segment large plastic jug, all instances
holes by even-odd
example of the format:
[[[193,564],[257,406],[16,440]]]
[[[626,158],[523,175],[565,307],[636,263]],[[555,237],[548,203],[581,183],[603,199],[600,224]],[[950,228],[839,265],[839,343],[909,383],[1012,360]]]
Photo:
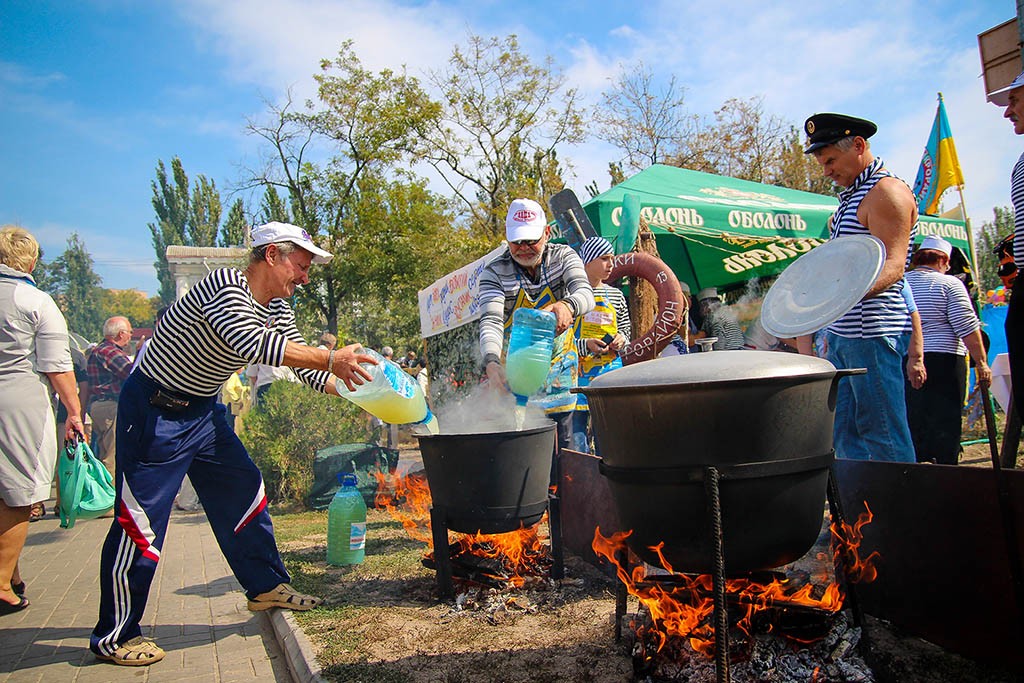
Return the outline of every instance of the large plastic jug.
[[[553,313],[529,308],[519,308],[514,311],[506,363],[506,375],[510,390],[514,393],[518,404],[525,405],[529,396],[537,392],[544,384],[550,371],[556,324],[556,318]]]
[[[367,509],[361,493],[357,488],[357,477],[350,473],[339,473],[339,479],[342,485],[335,495],[328,507],[327,542],[327,563],[333,565],[349,565],[361,563],[365,556],[366,522]]]
[[[421,424],[431,433],[437,434],[437,420],[429,409],[422,389],[416,379],[404,371],[397,363],[385,358],[371,349],[362,349],[360,352],[371,356],[377,361],[377,365],[366,363],[360,364],[371,374],[372,379],[356,387],[355,391],[350,391],[342,380],[338,379],[335,386],[340,395],[356,404],[385,423],[394,424]]]

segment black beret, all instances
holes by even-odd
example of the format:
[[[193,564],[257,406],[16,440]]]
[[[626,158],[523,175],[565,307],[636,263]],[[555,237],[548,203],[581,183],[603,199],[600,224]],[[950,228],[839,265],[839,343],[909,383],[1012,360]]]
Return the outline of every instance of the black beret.
[[[807,146],[803,153],[810,153],[820,148],[834,143],[843,138],[853,135],[868,138],[877,131],[877,126],[873,122],[863,119],[845,115],[832,113],[822,113],[813,115],[806,120],[804,128],[807,135]]]

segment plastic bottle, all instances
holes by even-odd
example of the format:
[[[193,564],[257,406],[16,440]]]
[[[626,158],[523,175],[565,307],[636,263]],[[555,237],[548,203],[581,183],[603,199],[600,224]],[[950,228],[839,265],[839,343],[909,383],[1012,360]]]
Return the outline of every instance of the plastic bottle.
[[[421,424],[431,433],[435,435],[438,431],[436,418],[429,409],[422,389],[416,379],[407,373],[395,362],[385,358],[371,349],[362,349],[361,352],[375,358],[377,365],[366,363],[360,365],[371,374],[372,379],[357,386],[354,391],[350,391],[342,380],[337,380],[335,385],[339,395],[353,402],[385,423],[394,424]]]
[[[339,473],[339,480],[342,485],[333,498],[328,508],[327,541],[327,563],[333,565],[351,565],[360,563],[365,558],[366,516],[367,509],[361,493],[356,487],[357,479],[355,475],[350,473]]]
[[[529,396],[537,392],[544,384],[550,371],[556,323],[555,314],[537,309],[519,308],[514,311],[508,351],[506,358],[506,375],[510,390],[515,394],[518,405],[525,405]]]

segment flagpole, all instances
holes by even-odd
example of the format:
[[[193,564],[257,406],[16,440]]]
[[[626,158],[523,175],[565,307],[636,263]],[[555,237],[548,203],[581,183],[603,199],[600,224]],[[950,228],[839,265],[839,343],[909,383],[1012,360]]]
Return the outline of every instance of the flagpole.
[[[957,188],[966,229],[970,253],[968,261],[970,267],[972,280],[974,281],[976,289],[975,293],[978,310],[980,311],[982,303],[981,291],[982,289],[982,283],[980,279],[980,274],[977,265],[977,253],[970,219],[967,213],[966,205],[963,193],[963,185],[957,185]]]

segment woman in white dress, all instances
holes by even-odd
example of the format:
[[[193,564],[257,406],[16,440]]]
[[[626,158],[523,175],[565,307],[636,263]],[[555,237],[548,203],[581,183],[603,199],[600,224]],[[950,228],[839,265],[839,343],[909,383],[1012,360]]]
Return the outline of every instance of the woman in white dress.
[[[64,433],[68,440],[84,432],[65,319],[51,297],[37,289],[31,275],[38,259],[38,244],[31,234],[17,226],[0,227],[0,616],[26,608],[30,602],[24,597],[25,585],[18,569],[18,559],[26,541],[31,505],[49,498],[58,449],[56,426],[50,395],[55,389],[68,412]]]

